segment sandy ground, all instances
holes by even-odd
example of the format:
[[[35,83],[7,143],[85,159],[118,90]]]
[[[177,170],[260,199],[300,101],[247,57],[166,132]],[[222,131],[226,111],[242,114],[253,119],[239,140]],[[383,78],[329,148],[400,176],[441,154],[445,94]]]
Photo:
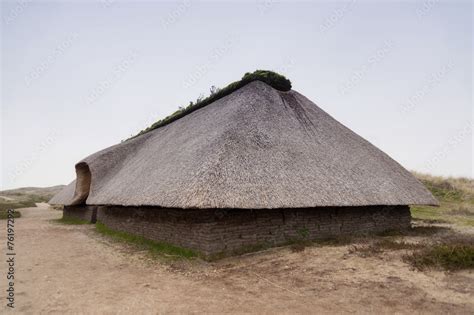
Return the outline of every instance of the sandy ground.
[[[51,313],[119,314],[124,313],[148,314],[163,313],[306,313],[407,313],[442,314],[449,313],[474,314],[474,274],[470,272],[445,273],[438,271],[421,272],[411,269],[401,258],[402,253],[396,252],[377,257],[363,258],[349,252],[349,246],[327,247],[312,247],[300,252],[293,252],[288,248],[278,248],[255,254],[225,259],[214,263],[198,261],[169,263],[150,259],[147,254],[120,243],[113,242],[97,234],[92,225],[60,225],[49,220],[61,217],[61,212],[50,209],[44,204],[37,208],[21,209],[23,217],[15,221],[16,245],[16,291],[15,312],[28,314]],[[2,258],[0,290],[3,311],[10,311],[5,308],[6,264]],[[5,232],[1,232],[3,256],[5,252]]]

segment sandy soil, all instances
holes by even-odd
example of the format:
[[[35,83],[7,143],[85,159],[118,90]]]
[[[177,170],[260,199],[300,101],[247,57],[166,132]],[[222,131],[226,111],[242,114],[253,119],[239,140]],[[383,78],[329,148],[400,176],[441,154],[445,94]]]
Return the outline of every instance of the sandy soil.
[[[144,253],[120,243],[113,242],[97,234],[91,225],[76,226],[60,225],[49,220],[61,217],[61,212],[50,209],[44,204],[37,208],[21,209],[23,217],[16,220],[16,312],[31,314],[46,313],[57,313],[116,314],[133,312],[138,314],[159,313],[338,313],[407,313],[443,314],[447,313],[474,314],[474,274],[470,272],[446,273],[438,271],[422,272],[413,270],[403,262],[399,251],[377,257],[363,258],[349,252],[349,246],[328,247],[312,247],[300,252],[293,252],[288,248],[278,248],[255,254],[225,259],[215,263],[197,261],[172,263],[152,260]],[[1,292],[6,291],[6,265],[3,261],[0,288]],[[5,253],[5,232],[1,232],[2,249]],[[5,312],[5,299],[2,293],[2,308]]]

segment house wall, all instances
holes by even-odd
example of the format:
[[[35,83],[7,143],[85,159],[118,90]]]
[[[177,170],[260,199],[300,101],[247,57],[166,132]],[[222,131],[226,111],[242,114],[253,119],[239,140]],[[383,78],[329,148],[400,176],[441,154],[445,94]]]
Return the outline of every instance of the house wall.
[[[63,217],[70,217],[90,222],[91,223],[96,223],[97,213],[97,206],[92,206],[82,205],[80,206],[64,206],[63,213]]]
[[[236,250],[255,245],[276,245],[299,239],[317,239],[352,234],[365,234],[409,227],[411,218],[408,206],[333,207],[296,209],[264,209],[254,210],[232,209],[169,209],[149,207],[133,207],[99,206],[97,215],[97,219],[111,229],[139,235],[149,239],[167,242],[184,247],[196,250],[206,255],[210,255],[223,252],[231,253]]]

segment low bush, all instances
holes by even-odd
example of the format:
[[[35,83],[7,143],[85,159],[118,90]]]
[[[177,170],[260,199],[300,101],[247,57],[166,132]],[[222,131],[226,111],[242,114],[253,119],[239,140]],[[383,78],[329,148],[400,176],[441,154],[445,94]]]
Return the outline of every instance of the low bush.
[[[8,211],[3,209],[0,209],[0,220],[4,220],[8,218]],[[13,214],[13,218],[17,218],[21,217],[21,213],[18,211],[14,211]]]
[[[471,237],[464,237],[435,244],[431,246],[427,246],[420,250],[404,256],[404,260],[406,261],[419,270],[423,270],[429,268],[435,268],[448,270],[452,271],[466,269],[474,269],[474,239]]]

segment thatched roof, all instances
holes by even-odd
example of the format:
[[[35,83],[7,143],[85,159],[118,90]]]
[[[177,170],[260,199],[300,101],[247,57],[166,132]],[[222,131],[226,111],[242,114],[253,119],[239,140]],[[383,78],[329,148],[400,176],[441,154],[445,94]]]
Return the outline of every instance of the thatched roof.
[[[155,206],[179,208],[298,208],[326,206],[403,205],[417,204],[436,205],[437,201],[413,175],[384,153],[334,119],[308,99],[294,90],[286,92],[280,91],[260,81],[253,81],[232,93],[171,123],[119,144],[98,152],[86,158],[76,165],[78,184],[72,183],[49,202],[55,204],[77,204],[83,202],[94,205]]]
[[[287,92],[292,88],[291,81],[282,75],[272,71],[264,70],[257,70],[252,73],[246,73],[240,80],[230,83],[225,87],[217,90],[206,98],[200,99],[195,103],[191,102],[185,107],[180,107],[177,111],[163,119],[157,121],[131,138],[130,139],[134,138],[150,131],[164,126],[187,115],[192,112],[208,105],[236,91],[249,83],[257,80],[264,82],[278,90]]]

